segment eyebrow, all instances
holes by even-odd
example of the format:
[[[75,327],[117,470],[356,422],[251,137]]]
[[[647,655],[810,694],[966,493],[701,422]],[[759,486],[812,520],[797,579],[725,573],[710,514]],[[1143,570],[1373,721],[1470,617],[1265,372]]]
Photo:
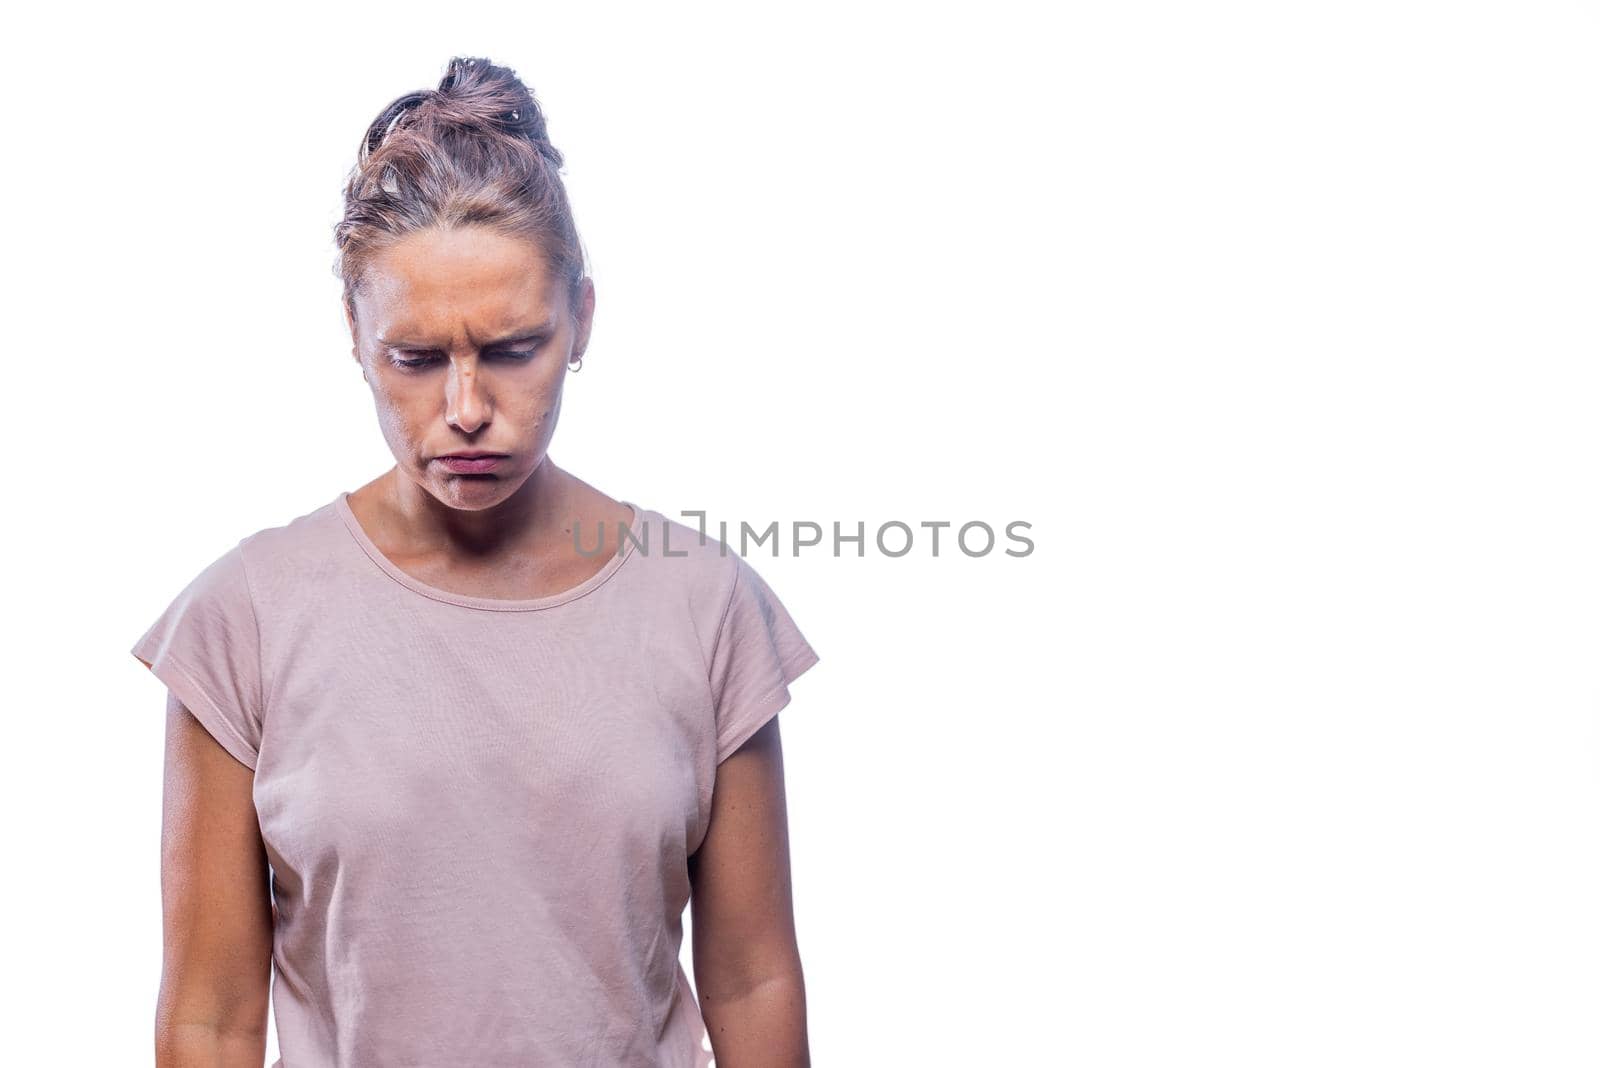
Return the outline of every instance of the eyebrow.
[[[554,325],[552,320],[534,326],[517,328],[509,334],[484,342],[483,348],[534,340],[550,332]],[[403,338],[390,338],[379,336],[376,340],[385,347],[411,349],[431,349],[439,346],[415,343]]]

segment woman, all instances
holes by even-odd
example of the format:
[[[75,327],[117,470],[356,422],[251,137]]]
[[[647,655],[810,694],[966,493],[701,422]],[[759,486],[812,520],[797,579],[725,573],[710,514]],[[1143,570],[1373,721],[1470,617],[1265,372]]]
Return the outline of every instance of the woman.
[[[270,982],[282,1064],[292,1068],[419,1065],[698,1066],[807,1065],[803,978],[793,929],[778,711],[817,656],[759,574],[730,548],[650,509],[606,496],[548,458],[567,370],[581,366],[595,299],[540,108],[511,69],[458,57],[437,89],[399,97],[369,127],[336,233],[348,326],[396,466],[307,514],[247,536],[204,569],[131,649],[170,690],[162,866],[165,954],[156,1033],[160,1064],[262,1064]],[[697,1001],[679,964],[682,910],[692,900]]]

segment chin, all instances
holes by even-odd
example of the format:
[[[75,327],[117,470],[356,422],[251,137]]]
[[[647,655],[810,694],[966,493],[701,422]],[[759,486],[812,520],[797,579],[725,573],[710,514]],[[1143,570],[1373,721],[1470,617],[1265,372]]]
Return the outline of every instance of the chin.
[[[488,474],[454,474],[446,472],[427,481],[433,495],[443,502],[457,507],[478,508],[488,507],[509,496],[516,488],[518,481],[499,472]]]

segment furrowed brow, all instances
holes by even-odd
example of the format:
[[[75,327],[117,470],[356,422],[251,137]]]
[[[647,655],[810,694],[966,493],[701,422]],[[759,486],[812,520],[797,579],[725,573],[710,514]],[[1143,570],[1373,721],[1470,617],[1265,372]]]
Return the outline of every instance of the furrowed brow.
[[[509,333],[484,343],[484,348],[527,341],[535,340],[549,333],[554,327],[553,321],[547,321],[536,325],[517,328]],[[401,349],[437,349],[443,347],[436,344],[420,343],[401,336],[392,337],[378,336],[377,340],[379,344],[385,347]]]

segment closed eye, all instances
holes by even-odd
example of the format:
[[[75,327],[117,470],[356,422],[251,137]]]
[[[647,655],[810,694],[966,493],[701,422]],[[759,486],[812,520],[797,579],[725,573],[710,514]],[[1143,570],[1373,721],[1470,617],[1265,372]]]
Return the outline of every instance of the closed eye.
[[[418,350],[402,350],[391,355],[390,360],[396,366],[409,370],[420,370],[443,359],[436,353],[422,352]],[[485,353],[485,358],[516,363],[525,363],[538,353],[538,345],[529,347],[513,349],[496,349]]]

